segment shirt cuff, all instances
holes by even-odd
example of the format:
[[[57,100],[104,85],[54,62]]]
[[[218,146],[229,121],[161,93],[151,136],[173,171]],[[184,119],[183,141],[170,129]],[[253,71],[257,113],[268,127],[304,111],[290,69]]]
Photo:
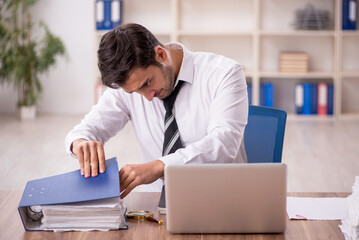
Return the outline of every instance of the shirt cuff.
[[[158,159],[161,161],[166,165],[164,166],[177,165],[182,165],[184,164],[183,157],[179,154],[176,152],[162,157]]]

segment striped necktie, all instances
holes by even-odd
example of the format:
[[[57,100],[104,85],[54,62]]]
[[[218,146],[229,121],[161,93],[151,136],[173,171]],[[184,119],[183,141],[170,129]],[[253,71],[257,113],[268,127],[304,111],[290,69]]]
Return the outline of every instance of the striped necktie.
[[[165,118],[164,123],[164,128],[165,134],[164,139],[162,156],[164,156],[175,152],[177,149],[182,148],[179,131],[178,128],[177,123],[172,113],[172,109],[178,93],[183,83],[183,81],[179,81],[173,92],[167,97],[163,100],[164,106],[166,110]]]
[[[163,149],[162,156],[164,156],[172,153],[176,151],[177,149],[182,148],[179,132],[178,128],[177,123],[172,113],[172,109],[177,95],[183,83],[183,81],[179,81],[177,85],[174,90],[167,98],[163,99],[164,106],[166,110],[164,125],[165,136],[164,137]],[[165,195],[165,187],[163,184],[159,205],[157,205],[161,208],[165,208],[166,206]]]

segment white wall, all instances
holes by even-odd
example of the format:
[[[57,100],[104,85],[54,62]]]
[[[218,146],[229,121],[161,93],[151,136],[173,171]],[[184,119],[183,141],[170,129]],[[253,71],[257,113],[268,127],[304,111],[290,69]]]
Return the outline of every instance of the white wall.
[[[96,58],[94,11],[94,5],[93,1],[85,0],[60,0],[39,0],[32,10],[34,20],[43,20],[54,34],[60,37],[64,43],[67,50],[68,58],[59,58],[56,65],[50,69],[49,73],[42,75],[40,78],[43,85],[43,94],[38,103],[38,112],[45,113],[84,113],[88,112],[94,102],[94,93]],[[14,112],[16,109],[16,93],[11,87],[0,85],[0,112]]]

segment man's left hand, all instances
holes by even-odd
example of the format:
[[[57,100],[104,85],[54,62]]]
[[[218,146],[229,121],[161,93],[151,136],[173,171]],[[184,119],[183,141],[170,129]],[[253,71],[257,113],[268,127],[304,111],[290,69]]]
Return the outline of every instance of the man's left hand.
[[[127,165],[123,166],[119,172],[120,178],[120,189],[122,193],[121,198],[126,197],[136,186],[144,184],[149,184],[164,176],[164,166],[165,166],[163,162],[159,160],[154,161],[149,163],[141,164],[137,164]]]

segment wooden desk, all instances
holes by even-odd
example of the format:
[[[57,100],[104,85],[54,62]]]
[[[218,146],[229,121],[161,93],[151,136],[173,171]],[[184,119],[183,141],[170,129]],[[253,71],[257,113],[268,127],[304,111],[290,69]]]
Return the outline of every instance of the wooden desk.
[[[128,208],[128,211],[137,210],[148,210],[154,212],[155,216],[164,221],[163,226],[158,224],[142,220],[128,220],[129,230],[102,232],[62,232],[58,233],[41,231],[31,232],[26,232],[23,227],[17,209],[22,193],[17,191],[0,191],[0,239],[4,240],[29,239],[89,239],[93,240],[97,239],[101,240],[122,239],[154,239],[152,240],[166,239],[255,239],[345,239],[339,228],[340,221],[315,221],[293,220],[287,220],[287,227],[284,234],[209,234],[203,235],[173,234],[166,232],[166,215],[158,215],[157,204],[161,193],[145,193],[139,192],[131,193],[125,200],[125,204]],[[314,197],[345,197],[349,195],[348,193],[291,193],[290,196]]]

